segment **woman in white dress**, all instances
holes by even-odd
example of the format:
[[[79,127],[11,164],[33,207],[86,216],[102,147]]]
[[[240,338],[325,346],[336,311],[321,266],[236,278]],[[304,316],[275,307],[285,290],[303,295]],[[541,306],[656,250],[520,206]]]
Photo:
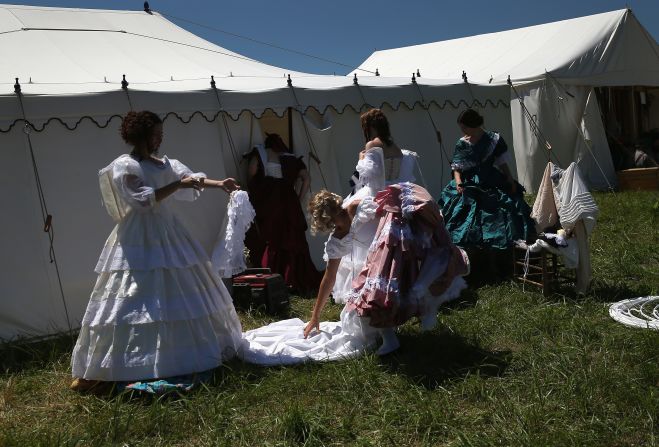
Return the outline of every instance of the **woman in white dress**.
[[[372,109],[361,115],[361,124],[364,135],[367,142],[364,150],[360,153],[354,176],[356,178],[354,190],[344,201],[344,208],[357,199],[369,196],[373,197],[386,186],[399,183],[416,181],[415,172],[418,167],[418,156],[415,152],[399,148],[393,140],[386,117],[380,109]],[[377,222],[360,225],[359,229],[354,231],[351,252],[342,258],[337,271],[335,284],[331,294],[336,303],[345,304],[350,293],[352,281],[360,272],[366,260],[367,253],[377,228]]]
[[[155,113],[144,111],[130,113],[124,118],[121,129],[123,139],[134,147],[132,153],[121,155],[99,173],[101,190],[106,208],[117,224],[106,242],[95,270],[98,278],[86,310],[72,358],[73,389],[86,392],[104,382],[131,381],[169,377],[204,371],[219,366],[223,360],[235,355],[241,341],[241,326],[230,297],[220,278],[214,271],[203,248],[192,238],[170,208],[169,199],[195,200],[203,188],[220,188],[229,192],[239,187],[233,179],[219,180],[206,179],[203,173],[194,173],[178,160],[155,157],[162,138],[162,121]]]

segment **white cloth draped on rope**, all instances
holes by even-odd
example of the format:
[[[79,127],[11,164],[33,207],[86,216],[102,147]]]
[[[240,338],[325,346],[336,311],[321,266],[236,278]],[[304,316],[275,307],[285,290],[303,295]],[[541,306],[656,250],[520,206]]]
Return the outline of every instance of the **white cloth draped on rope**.
[[[587,186],[583,179],[576,163],[571,163],[567,169],[563,170],[549,162],[545,170],[531,216],[536,222],[536,228],[540,232],[559,224],[574,237],[568,240],[568,247],[553,248],[542,241],[537,242],[530,247],[531,251],[545,248],[552,252],[562,255],[566,267],[577,269],[577,280],[576,289],[578,293],[585,293],[589,286],[592,279],[592,270],[590,256],[589,238],[594,228],[599,210]]]
[[[212,263],[214,267],[221,277],[225,278],[229,278],[246,270],[245,255],[245,247],[244,242],[246,233],[255,218],[256,213],[249,200],[248,192],[244,191],[238,190],[231,193],[229,202],[227,206],[226,226],[219,236],[211,257]]]

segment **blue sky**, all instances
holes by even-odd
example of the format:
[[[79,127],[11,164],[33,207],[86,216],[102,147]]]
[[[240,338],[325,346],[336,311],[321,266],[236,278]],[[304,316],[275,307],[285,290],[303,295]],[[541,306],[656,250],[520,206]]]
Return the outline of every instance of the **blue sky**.
[[[301,71],[330,74],[345,74],[365,60],[375,49],[383,49],[448,39],[533,25],[630,7],[636,16],[656,40],[659,36],[659,0],[469,0],[465,1],[419,0],[324,1],[310,0],[242,0],[238,1],[196,0],[150,0],[151,8],[192,21],[288,48],[340,62],[350,67],[332,64],[265,46],[199,27],[183,21],[174,20],[177,24],[202,37],[224,47],[270,64]],[[30,5],[111,9],[142,9],[143,1],[131,0],[39,0],[23,2]]]

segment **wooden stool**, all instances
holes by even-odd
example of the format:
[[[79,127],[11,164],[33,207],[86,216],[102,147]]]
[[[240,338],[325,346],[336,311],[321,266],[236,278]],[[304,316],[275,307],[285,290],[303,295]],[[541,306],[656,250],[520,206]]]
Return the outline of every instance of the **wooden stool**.
[[[513,276],[515,280],[525,284],[529,284],[541,288],[544,297],[551,294],[554,288],[559,282],[559,264],[557,255],[551,253],[544,249],[536,253],[529,253],[528,269],[525,277],[524,273],[526,265],[526,260],[527,249],[515,246],[513,249]]]

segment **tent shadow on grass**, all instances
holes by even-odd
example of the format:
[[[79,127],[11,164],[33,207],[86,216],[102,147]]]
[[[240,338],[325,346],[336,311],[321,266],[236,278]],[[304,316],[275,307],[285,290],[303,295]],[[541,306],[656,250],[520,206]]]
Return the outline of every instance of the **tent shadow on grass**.
[[[437,332],[406,335],[400,334],[401,347],[397,352],[381,358],[381,363],[389,372],[405,376],[412,382],[430,390],[440,387],[447,382],[454,379],[460,379],[476,374],[482,377],[499,377],[504,374],[511,361],[512,352],[508,351],[500,351],[494,352],[483,349],[460,336],[443,329],[438,335]]]
[[[546,298],[550,300],[561,301],[567,299],[574,302],[578,302],[586,300],[607,304],[637,297],[652,295],[652,290],[645,284],[633,284],[611,281],[595,279],[591,285],[590,289],[585,295],[581,295],[576,292],[573,286],[567,285],[563,285],[554,293]]]
[[[77,333],[73,336],[66,334],[61,336],[51,337],[38,341],[17,341],[0,345],[0,373],[9,374],[18,373],[30,370],[37,370],[46,368],[48,364],[62,360],[62,356],[66,355],[70,356],[75,344]]]

